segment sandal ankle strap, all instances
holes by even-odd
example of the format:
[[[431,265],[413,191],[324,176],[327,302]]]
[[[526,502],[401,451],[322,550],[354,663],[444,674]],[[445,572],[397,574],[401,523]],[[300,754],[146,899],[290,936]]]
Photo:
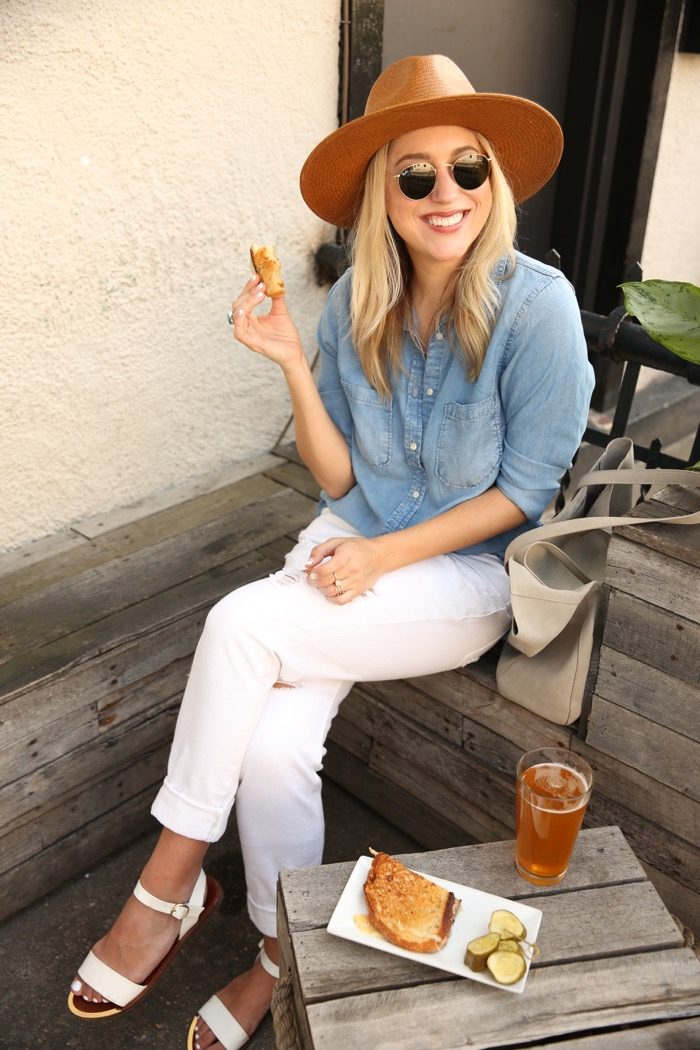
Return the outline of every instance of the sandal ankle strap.
[[[280,975],[279,965],[277,965],[270,959],[265,950],[264,939],[259,942],[260,949],[257,958],[262,967],[268,974],[277,979],[279,979]]]
[[[173,917],[189,928],[197,920],[204,909],[204,904],[206,893],[206,876],[201,869],[190,900],[186,903],[174,903],[164,901],[156,897],[143,887],[139,879],[133,892],[134,896],[143,904],[153,910]],[[180,937],[186,931],[181,928]]]

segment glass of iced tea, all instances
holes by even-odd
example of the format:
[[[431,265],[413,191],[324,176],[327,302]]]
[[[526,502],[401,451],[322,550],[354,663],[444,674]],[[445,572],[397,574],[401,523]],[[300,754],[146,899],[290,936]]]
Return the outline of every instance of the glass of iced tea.
[[[540,748],[524,754],[518,762],[516,772],[516,829],[515,864],[520,875],[535,885],[554,885],[562,880],[566,872],[590,797],[592,784],[592,770],[588,763],[577,754],[562,748]]]

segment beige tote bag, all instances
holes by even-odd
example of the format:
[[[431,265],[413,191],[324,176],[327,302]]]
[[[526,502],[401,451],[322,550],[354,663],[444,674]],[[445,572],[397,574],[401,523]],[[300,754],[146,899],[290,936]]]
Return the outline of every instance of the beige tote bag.
[[[503,696],[555,723],[565,726],[579,718],[592,651],[594,625],[598,595],[605,573],[606,555],[612,527],[623,525],[700,524],[700,511],[666,518],[643,519],[626,516],[633,505],[634,486],[675,484],[700,488],[700,473],[683,470],[641,469],[634,466],[632,441],[628,438],[612,439],[593,468],[581,478],[572,499],[552,521],[519,536],[506,549],[505,564],[510,577],[513,622],[497,664],[497,688]]]

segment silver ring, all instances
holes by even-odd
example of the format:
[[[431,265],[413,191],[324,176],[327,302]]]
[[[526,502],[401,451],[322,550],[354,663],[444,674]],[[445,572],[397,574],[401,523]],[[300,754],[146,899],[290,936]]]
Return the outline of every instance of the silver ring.
[[[233,312],[234,311],[229,311],[227,317],[229,325],[234,325],[235,323]]]

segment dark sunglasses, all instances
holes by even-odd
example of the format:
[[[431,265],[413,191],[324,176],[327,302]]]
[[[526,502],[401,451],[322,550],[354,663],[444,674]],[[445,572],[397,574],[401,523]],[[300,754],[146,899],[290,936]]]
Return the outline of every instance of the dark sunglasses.
[[[433,190],[437,179],[437,168],[427,161],[418,161],[392,177],[397,180],[401,193],[410,200],[420,200],[429,196]],[[488,178],[491,158],[474,152],[469,152],[460,157],[454,163],[439,166],[448,168],[456,184],[463,190],[474,190],[481,186]]]

